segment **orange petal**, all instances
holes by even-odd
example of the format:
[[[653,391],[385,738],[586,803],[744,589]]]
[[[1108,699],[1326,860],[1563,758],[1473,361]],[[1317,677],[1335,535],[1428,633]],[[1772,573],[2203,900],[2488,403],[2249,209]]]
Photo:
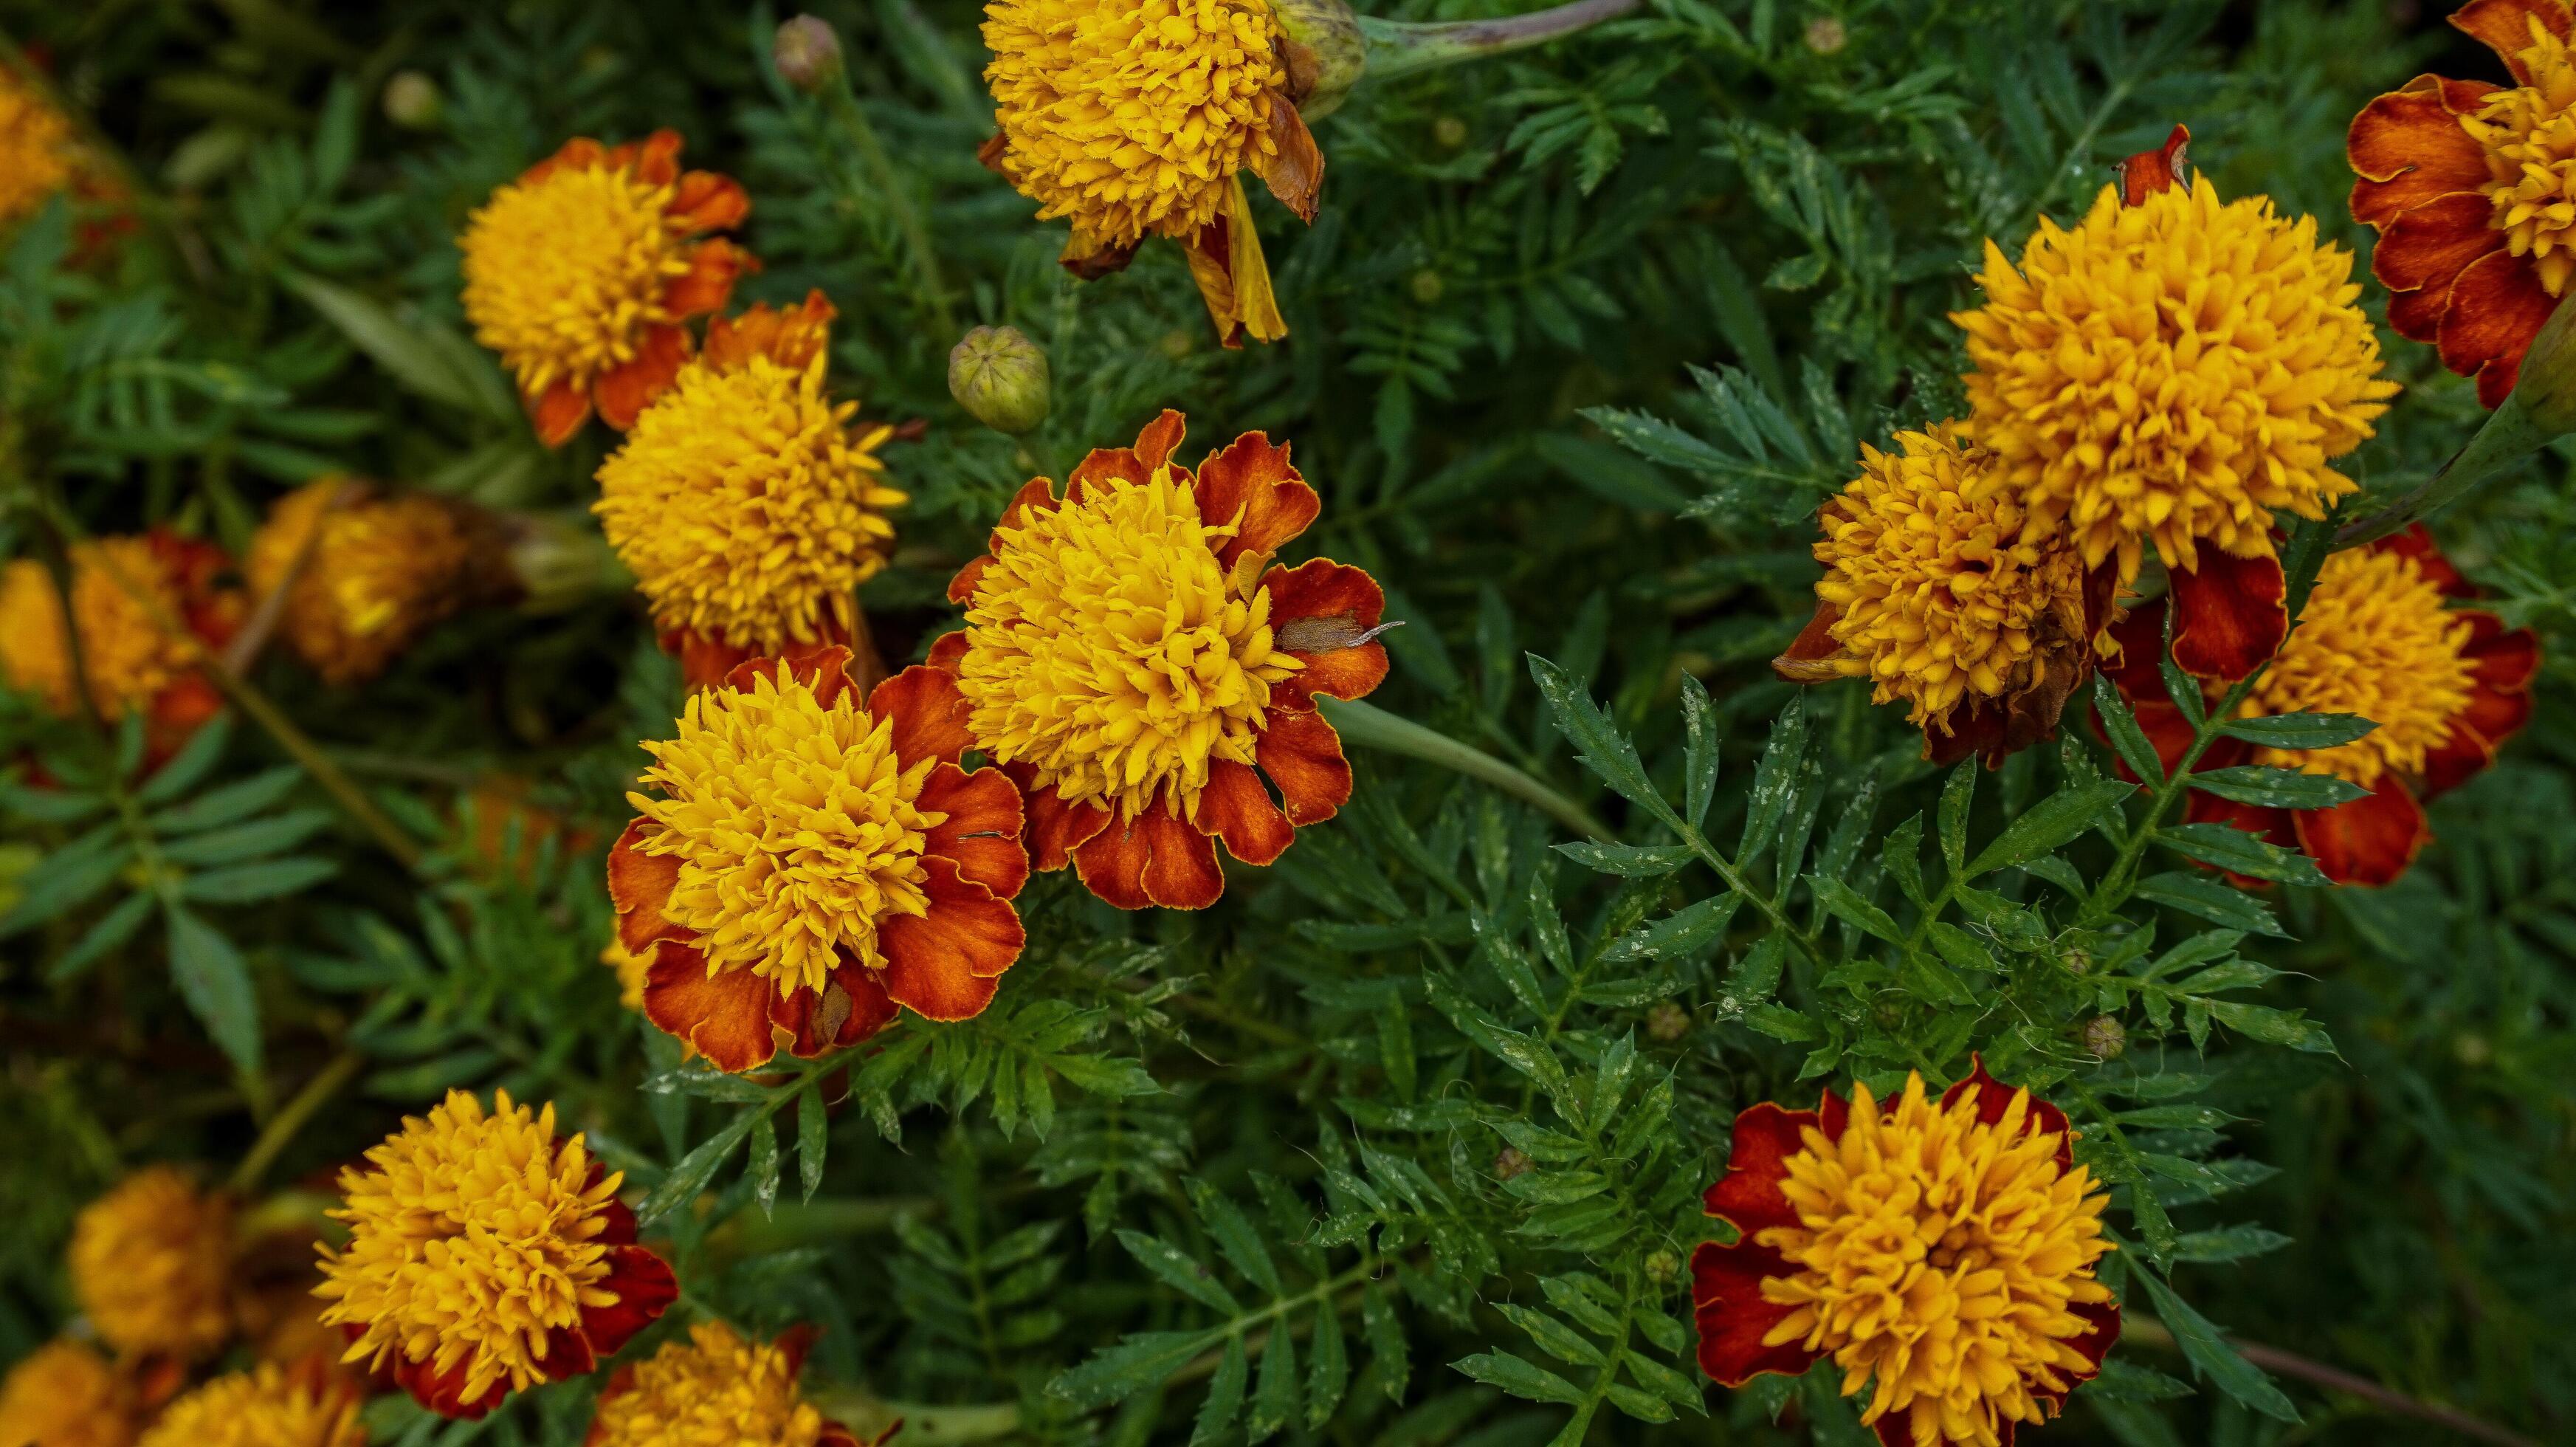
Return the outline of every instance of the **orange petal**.
[[[737,317],[711,317],[702,354],[711,366],[736,369],[757,357],[764,357],[790,370],[802,371],[828,348],[829,329],[838,312],[819,289],[814,289],[799,303],[777,308],[758,302]]]
[[[704,956],[696,948],[672,941],[660,949],[648,973],[645,989],[645,1014],[655,1025],[709,1059],[718,1069],[735,1074],[766,1062],[777,1053],[768,1013],[775,985],[748,969],[726,970],[710,976]]]
[[[2447,284],[2444,288],[2390,293],[2387,299],[2387,313],[2390,325],[2398,334],[2411,340],[2430,343],[2438,340],[2441,317],[2448,304],[2449,294]]]
[[[2430,75],[2418,77],[2400,90],[2377,97],[2354,116],[2347,133],[2347,157],[2357,176],[2350,203],[2353,216],[2366,224],[2382,227],[2404,211],[2450,193],[2477,192],[2490,178],[2483,151],[2462,126],[2450,102],[2469,89],[2481,98],[2489,87],[2448,82]]]
[[[2197,568],[2171,570],[2171,594],[2176,614],[2172,647],[2175,664],[2195,677],[2234,682],[2272,657],[2286,635],[2285,578],[2277,557],[2238,558],[2213,545],[2199,548]]]
[[[2391,883],[2402,874],[2431,836],[2422,808],[2404,783],[2392,773],[2384,773],[2371,794],[2328,809],[2300,811],[2295,814],[2295,829],[2301,845],[2328,877],[2339,883],[2376,887]]]
[[[1305,665],[1273,688],[1273,706],[1298,711],[1311,710],[1315,694],[1351,700],[1366,696],[1384,681],[1390,669],[1385,646],[1370,635],[1383,619],[1384,593],[1366,572],[1324,559],[1314,559],[1292,570],[1273,569],[1262,581],[1271,596],[1271,619],[1278,645]]]
[[[954,861],[963,877],[987,888],[997,897],[1007,899],[1017,895],[1031,871],[1028,854],[1021,841],[1025,818],[1020,790],[1000,770],[988,768],[968,773],[950,761],[936,765],[917,800],[919,808],[949,816],[925,834],[925,853]]]
[[[968,633],[961,629],[941,635],[932,645],[927,655],[927,666],[955,676],[971,642]]]
[[[1237,531],[1215,548],[1219,564],[1230,571],[1246,553],[1265,558],[1305,530],[1320,513],[1320,499],[1292,465],[1288,446],[1272,446],[1265,434],[1252,431],[1206,459],[1198,469],[1195,492],[1202,520],[1212,528],[1233,524]]]
[[[736,229],[747,217],[750,205],[745,189],[730,177],[707,171],[690,171],[681,176],[665,216],[695,232]]]
[[[558,169],[584,169],[601,164],[606,154],[600,142],[588,137],[576,137],[566,141],[553,155],[531,166],[520,177],[520,185],[530,185],[541,181]]]
[[[1134,451],[1150,470],[1168,463],[1186,436],[1185,415],[1177,410],[1166,408],[1140,431]]]
[[[936,856],[924,859],[928,912],[921,916],[899,916],[885,922],[878,938],[887,963],[880,979],[890,999],[932,1020],[953,1021],[974,1017],[988,1005],[998,989],[995,980],[1015,963],[1025,944],[1025,932],[1015,910],[983,886],[963,878],[954,863]]]
[[[1820,602],[1810,619],[1786,651],[1773,659],[1774,674],[1784,681],[1799,684],[1815,684],[1835,681],[1847,676],[1827,661],[1840,657],[1843,650],[1830,631],[1842,616],[1834,605]]]
[[[824,708],[832,707],[846,694],[857,687],[857,680],[850,674],[855,655],[850,647],[836,640],[789,646],[775,662],[788,676],[806,685]]]
[[[1143,838],[1149,857],[1141,878],[1146,892],[1155,904],[1174,909],[1201,909],[1214,904],[1223,892],[1224,878],[1211,839],[1165,806],[1141,813],[1130,826]]]
[[[1269,271],[1239,175],[1230,181],[1229,197],[1221,211],[1189,240],[1184,251],[1223,348],[1238,349],[1247,334],[1255,341],[1268,342],[1285,338],[1288,329],[1276,305]]]
[[[2393,291],[2431,290],[2446,295],[2462,269],[2481,256],[2504,247],[2504,236],[2490,225],[2494,208],[2484,195],[2474,192],[2457,192],[2433,198],[2391,220],[2373,252],[2372,273]]]
[[[2530,23],[2536,19],[2549,33],[2564,41],[2571,35],[2571,18],[2565,0],[2470,0],[2450,17],[2450,24],[2494,49],[2520,84],[2536,87],[2541,82],[2521,63],[2520,54],[2531,47]]]
[[[1155,466],[1146,462],[1131,448],[1093,449],[1075,468],[1068,479],[1065,498],[1069,502],[1080,502],[1093,485],[1110,480],[1140,483],[1150,479]],[[998,549],[999,543],[997,539],[993,545]]]
[[[389,1369],[395,1381],[422,1406],[435,1414],[452,1419],[479,1420],[507,1396],[509,1380],[506,1374],[492,1384],[481,1396],[469,1400],[463,1396],[463,1388],[473,1360],[471,1350],[443,1373],[434,1369],[431,1358],[416,1361],[397,1351]]]
[[[1075,851],[1107,830],[1111,822],[1109,812],[1097,803],[1068,803],[1051,788],[1036,785],[1034,771],[1025,765],[1008,765],[1003,770],[1021,790],[1026,824],[1026,841],[1035,868],[1043,873],[1061,870],[1074,861]]]
[[[2509,393],[2522,356],[2557,304],[2541,285],[2529,260],[2499,249],[2468,264],[2453,282],[2437,339],[2443,364],[2457,374],[2479,376],[2481,401],[2493,408]]]
[[[603,422],[620,431],[630,430],[643,408],[670,385],[690,355],[689,333],[676,325],[659,325],[646,328],[640,338],[637,355],[602,374],[594,385],[593,396]]]
[[[2188,129],[2178,123],[2158,150],[2138,153],[2126,158],[2119,167],[2123,204],[2133,206],[2141,204],[2151,195],[2180,185],[2182,172],[2187,164]]]
[[[1105,825],[1071,850],[1071,858],[1080,881],[1098,898],[1116,908],[1134,910],[1147,908],[1154,902],[1144,885],[1144,876],[1152,853],[1144,835],[1132,822],[1107,821],[1103,811]],[[1033,823],[1039,816],[1032,811]]]
[[[2471,638],[2462,648],[2462,656],[2472,664],[2472,677],[2480,688],[2492,691],[2520,691],[2527,688],[2541,661],[2536,635],[2524,629],[2508,630],[2496,615],[2476,610],[2464,610],[2458,615],[2473,624]]]
[[[663,307],[671,316],[686,317],[717,313],[726,305],[737,279],[756,265],[749,253],[726,239],[714,237],[691,248],[689,255],[690,271],[672,281],[664,292]]]
[[[850,961],[845,954],[821,993],[802,989],[773,997],[769,1016],[772,1026],[789,1037],[788,1049],[797,1057],[809,1059],[868,1040],[893,1022],[899,1012],[885,993],[877,971]]]
[[[915,665],[877,685],[866,702],[872,717],[893,722],[892,739],[898,760],[907,766],[929,757],[955,764],[973,741],[966,727],[970,708],[953,675],[927,665]]]
[[[1209,780],[1198,801],[1195,823],[1200,830],[1223,839],[1229,853],[1246,864],[1265,866],[1275,861],[1294,840],[1295,828],[1272,799],[1254,768],[1223,759],[1211,763]]]
[[[522,400],[538,439],[547,447],[560,447],[580,430],[591,414],[592,406],[589,392],[565,380],[558,380],[541,395],[522,394]]]
[[[638,178],[657,186],[671,184],[679,179],[678,158],[685,142],[676,130],[666,127],[653,131],[638,147],[635,162]]]
[[[1302,826],[1330,819],[1352,794],[1352,772],[1342,752],[1337,732],[1319,714],[1272,711],[1256,744],[1256,763],[1278,788],[1291,823]]]
[[[607,886],[617,915],[617,930],[621,945],[632,953],[642,954],[658,940],[684,937],[690,932],[665,920],[663,911],[682,868],[678,857],[650,854],[640,848],[647,822],[640,816],[632,820],[613,845],[607,859]]]
[[[1252,165],[1274,197],[1305,222],[1312,223],[1326,163],[1298,109],[1283,95],[1274,93],[1269,97],[1271,136],[1277,151],[1252,158]]]
[[[986,553],[978,556],[961,568],[948,585],[946,597],[954,605],[964,607],[972,604],[975,590],[985,572],[995,561],[992,554]]]
[[[719,685],[740,665],[755,656],[752,650],[732,645],[720,637],[700,633],[693,630],[674,630],[657,635],[661,650],[680,659],[684,687],[692,692]]]

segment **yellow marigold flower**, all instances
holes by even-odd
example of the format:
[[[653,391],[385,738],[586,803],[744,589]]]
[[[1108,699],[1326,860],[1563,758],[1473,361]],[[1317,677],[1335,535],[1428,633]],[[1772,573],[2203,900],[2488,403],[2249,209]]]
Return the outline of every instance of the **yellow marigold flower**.
[[[367,485],[351,478],[325,478],[278,499],[250,546],[245,566],[254,596],[264,597],[293,576],[280,626],[297,654],[329,683],[346,685],[374,677],[430,627],[464,603],[476,552],[464,512],[444,500],[412,492],[370,498]]]
[[[365,1447],[369,1437],[359,1415],[363,1400],[358,1390],[317,1360],[291,1373],[272,1363],[215,1378],[173,1401],[137,1447]]]
[[[2118,1306],[2095,1276],[2096,1262],[2111,1249],[2099,1219],[2108,1199],[2084,1167],[2073,1165],[2065,1116],[1978,1069],[1934,1103],[1918,1072],[1888,1109],[1859,1085],[1848,1104],[1829,1094],[1812,1113],[1762,1103],[1738,1115],[1727,1175],[1709,1192],[1708,1209],[1739,1229],[1734,1245],[1703,1245],[1693,1265],[1703,1368],[1732,1387],[1765,1372],[1797,1373],[1826,1357],[1844,1372],[1843,1394],[1868,1393],[1861,1417],[1884,1441],[2000,1447],[2019,1425],[2053,1418],[2076,1383],[2094,1376],[2118,1332]]]
[[[668,1342],[647,1360],[621,1370],[600,1395],[598,1411],[584,1447],[857,1447],[857,1438],[802,1397],[796,1379],[814,1333],[802,1327],[767,1345],[747,1341],[723,1321],[708,1321],[692,1326],[688,1342]]]
[[[71,616],[93,706],[111,720],[153,706],[165,693],[191,682],[205,688],[193,671],[194,650],[187,640],[162,625],[165,617],[193,626],[201,639],[213,643],[229,632],[229,616],[219,621],[208,613],[201,582],[222,560],[209,546],[158,533],[146,536],[109,537],[78,545],[71,552]],[[0,674],[62,716],[77,716],[81,706],[74,682],[72,644],[55,578],[43,563],[19,558],[0,573]]]
[[[59,1340],[46,1344],[14,1365],[0,1383],[0,1447],[132,1447],[137,1434],[138,1415],[131,1391],[107,1360],[90,1347],[75,1342]]]
[[[877,450],[893,433],[887,425],[850,426],[858,405],[832,401],[825,389],[830,305],[819,293],[781,313],[758,306],[743,318],[711,322],[705,355],[681,370],[671,389],[638,418],[626,443],[600,467],[597,511],[609,542],[636,577],[668,642],[690,660],[692,685],[710,684],[746,656],[774,656],[796,644],[849,643],[855,626],[855,589],[884,568],[894,531],[887,512],[908,499],[887,484]]]
[[[2368,787],[2389,770],[2421,775],[2429,753],[2443,745],[2453,720],[2469,703],[2473,684],[2471,665],[2463,652],[2472,635],[2471,615],[2447,609],[2445,596],[2413,557],[2392,549],[2350,549],[2329,555],[2290,638],[2239,709],[2242,718],[2313,712],[2357,714],[2379,725],[2363,738],[2335,748],[2303,751],[2257,748],[2256,763],[2338,776]]]
[[[2017,496],[1989,485],[1997,456],[1975,445],[1966,426],[1947,422],[1927,432],[1899,432],[1894,455],[1864,446],[1861,475],[1820,511],[1823,538],[1812,551],[1827,570],[1815,587],[1822,606],[1795,646],[1774,664],[1782,676],[1802,683],[1861,676],[1873,680],[1875,702],[1906,701],[1911,723],[1925,730],[1928,754],[1945,762],[1981,749],[1996,757],[2052,732],[2066,697],[2088,677],[2111,583],[2107,570],[2091,570],[2065,541],[2033,538]]]
[[[579,429],[595,407],[609,425],[623,430],[687,359],[690,344],[684,319],[720,310],[750,257],[722,237],[699,238],[738,226],[749,209],[740,185],[713,172],[680,172],[678,133],[662,129],[643,142],[609,148],[580,137],[499,190],[471,218],[462,237],[465,312],[479,342],[496,351],[515,379],[541,440],[557,446]]]
[[[231,1333],[230,1276],[235,1256],[232,1203],[221,1193],[202,1191],[175,1167],[155,1166],[138,1171],[83,1208],[76,1219],[67,1257],[74,1293],[102,1341],[124,1355],[165,1354],[184,1359],[205,1355],[222,1345]]]
[[[329,1213],[350,1228],[344,1248],[321,1247],[325,1323],[355,1329],[346,1360],[386,1369],[423,1405],[449,1416],[479,1417],[509,1392],[561,1377],[585,1374],[659,1314],[677,1294],[669,1266],[635,1243],[634,1215],[615,1199],[622,1178],[588,1156],[581,1137],[557,1138],[552,1105],[535,1114],[501,1091],[489,1112],[471,1094],[455,1090],[425,1118],[407,1117],[401,1132],[367,1153],[368,1168],[342,1171],[344,1206]]]
[[[1221,337],[1231,347],[1245,331],[1263,342],[1285,336],[1239,174],[1250,168],[1301,218],[1311,220],[1323,162],[1293,102],[1280,22],[1264,0],[995,0],[987,5],[982,37],[995,56],[986,71],[1000,131],[983,158],[1041,206],[1039,219],[1069,218],[1073,229],[1064,264],[1086,278],[1120,268],[1149,233],[1183,241]]]
[[[0,68],[0,229],[36,214],[52,196],[71,186],[76,170],[75,135],[64,117],[11,73]]]

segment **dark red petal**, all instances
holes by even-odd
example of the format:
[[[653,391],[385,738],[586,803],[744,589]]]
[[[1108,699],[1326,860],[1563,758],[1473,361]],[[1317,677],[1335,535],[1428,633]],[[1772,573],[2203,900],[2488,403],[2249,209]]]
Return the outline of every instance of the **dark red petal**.
[[[716,314],[726,305],[740,276],[757,267],[749,253],[721,237],[701,242],[690,251],[690,271],[674,279],[664,292],[663,306],[666,313],[680,318]]]
[[[1209,780],[1198,801],[1195,825],[1204,832],[1222,838],[1230,854],[1248,865],[1265,866],[1274,862],[1294,840],[1295,827],[1273,801],[1254,768],[1227,760],[1212,761]]]
[[[2392,553],[2413,560],[2424,577],[2448,598],[2474,597],[2477,592],[2439,550],[2428,529],[2420,522],[2369,545],[2375,550]]]
[[[1734,1123],[1726,1172],[1704,1194],[1704,1212],[1733,1224],[1744,1240],[1767,1228],[1797,1224],[1797,1216],[1780,1191],[1788,1158],[1804,1148],[1801,1132],[1808,1127],[1823,1128],[1817,1111],[1792,1111],[1772,1102],[1761,1102],[1738,1113]]]
[[[1171,909],[1200,909],[1213,905],[1222,894],[1224,879],[1212,840],[1165,806],[1145,811],[1131,825],[1141,835],[1150,854],[1141,878],[1146,892],[1155,904]]]
[[[2443,364],[2457,374],[2479,376],[2481,400],[2491,408],[2510,392],[2521,358],[2557,304],[2540,282],[2532,262],[2500,249],[2469,263],[2459,274],[2449,293],[2437,340]]]
[[[928,910],[923,916],[895,916],[880,927],[879,944],[887,963],[880,979],[889,998],[929,1019],[951,1021],[974,1017],[988,1005],[997,988],[994,982],[1016,962],[1026,944],[1026,932],[1012,904],[960,874],[952,862],[933,855],[923,859]]]
[[[2465,191],[2434,198],[2391,219],[2372,255],[2372,274],[2393,291],[2426,291],[2446,296],[2456,278],[2472,262],[2504,245],[2503,235],[2492,227],[2493,206],[2481,192]]]
[[[1016,785],[998,769],[979,769],[970,774],[945,761],[934,768],[916,803],[921,810],[946,814],[947,818],[925,834],[925,852],[954,862],[962,876],[989,889],[997,898],[1010,899],[1022,888],[1030,872],[1029,856],[1022,842],[1025,819],[1022,797]]]
[[[2172,648],[2175,663],[2192,676],[2234,683],[2273,657],[2286,634],[2285,577],[2277,557],[2238,558],[2213,545],[2198,548],[2196,570],[2173,569],[2169,575],[2176,622]]]
[[[2330,879],[2343,884],[2381,887],[2400,877],[2431,836],[2423,809],[2403,781],[2386,772],[2371,793],[2330,809],[2298,811],[2293,822],[2301,845]]]
[[[2569,11],[2563,0],[2470,0],[2450,16],[2450,24],[2494,49],[2520,84],[2535,86],[2541,83],[2521,62],[2521,54],[2531,46],[2530,23],[2536,19],[2547,32],[2562,40],[2569,38],[2571,27]]]
[[[1981,1055],[1972,1055],[1971,1073],[1952,1085],[1939,1099],[1945,1110],[1973,1088],[1977,1118],[1985,1125],[1995,1125],[2005,1117],[2016,1089],[1995,1079],[1984,1067]],[[2062,1172],[2072,1166],[2072,1132],[2065,1112],[2034,1093],[2029,1098],[2023,1135],[2054,1133],[2061,1138],[2056,1162]]]
[[[1336,731],[1317,713],[1271,712],[1256,743],[1256,763],[1278,788],[1290,822],[1302,826],[1330,819],[1349,798],[1354,782]]]
[[[1801,684],[1816,684],[1838,681],[1847,675],[1827,662],[1842,656],[1842,647],[1829,632],[1842,616],[1833,604],[1819,602],[1809,620],[1787,649],[1773,660],[1772,666],[1776,675],[1784,681]]]
[[[735,1074],[769,1061],[775,1054],[769,1008],[777,987],[769,980],[744,967],[708,975],[705,958],[697,949],[673,941],[661,946],[646,976],[644,1012],[655,1025],[707,1057],[718,1069]]]
[[[2354,116],[2347,133],[2347,157],[2357,177],[2350,206],[2355,219],[2367,224],[2384,225],[2404,210],[2456,192],[2476,192],[2490,179],[2483,151],[2459,124],[2458,115],[2445,103],[2450,97],[2439,77],[2421,75],[2398,91],[2378,96]]]
[[[1034,869],[1045,873],[1061,870],[1073,861],[1074,851],[1106,830],[1112,821],[1108,811],[1096,803],[1068,803],[1053,788],[1037,785],[1035,770],[1026,764],[1005,765],[1003,771],[1021,791],[1026,822],[1026,841]]]
[[[582,1332],[591,1350],[601,1357],[614,1356],[636,1334],[659,1317],[679,1296],[673,1268],[659,1256],[641,1245],[613,1246],[607,1254],[611,1274],[600,1284],[619,1298],[613,1305],[585,1308],[581,1313]]]
[[[2541,661],[2537,637],[2527,629],[2507,630],[2499,617],[2483,611],[2465,610],[2458,615],[2472,622],[2472,637],[2462,648],[2462,656],[2471,663],[2474,679],[2486,689],[2497,691],[2519,691],[2527,688]]]
[[[971,708],[952,674],[927,665],[914,665],[878,684],[866,701],[867,711],[875,718],[893,720],[893,740],[898,760],[907,767],[929,757],[954,765],[974,742],[966,727]]]
[[[480,1420],[504,1399],[509,1389],[506,1375],[489,1386],[480,1396],[468,1400],[462,1393],[473,1359],[470,1352],[444,1373],[434,1372],[429,1361],[406,1360],[397,1346],[390,1368],[394,1381],[427,1410],[449,1419]]]
[[[1097,813],[1103,827],[1096,829],[1068,852],[1080,880],[1097,897],[1116,908],[1133,910],[1147,908],[1153,903],[1143,880],[1151,852],[1144,835],[1129,822],[1112,821],[1106,812],[1089,805],[1080,807]],[[1038,807],[1032,807],[1032,842],[1037,842]],[[1041,843],[1040,864],[1055,851]],[[1079,819],[1079,810],[1066,811]]]
[[[1762,1374],[1798,1375],[1821,1356],[1793,1341],[1766,1347],[1762,1339],[1797,1308],[1764,1300],[1760,1288],[1763,1278],[1791,1274],[1792,1269],[1776,1250],[1751,1244],[1749,1238],[1732,1246],[1703,1242],[1692,1257],[1694,1314],[1698,1337],[1697,1359],[1705,1374],[1723,1386],[1739,1387]]]

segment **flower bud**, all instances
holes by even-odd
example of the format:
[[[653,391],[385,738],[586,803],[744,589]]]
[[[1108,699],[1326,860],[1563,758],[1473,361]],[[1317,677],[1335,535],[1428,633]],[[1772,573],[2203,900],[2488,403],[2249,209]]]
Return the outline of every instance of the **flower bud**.
[[[437,126],[443,115],[443,97],[436,83],[424,73],[414,70],[402,70],[391,76],[383,88],[381,102],[385,115],[396,125],[413,130],[428,130]]]
[[[1848,32],[1843,22],[1836,17],[1824,16],[1812,20],[1804,30],[1804,43],[1814,53],[1821,56],[1830,56],[1842,50],[1848,42]]]
[[[1648,1256],[1643,1264],[1649,1279],[1659,1285],[1669,1284],[1678,1277],[1681,1266],[1681,1259],[1678,1254],[1668,1249],[1659,1249]]]
[[[774,37],[772,59],[780,77],[796,90],[809,95],[820,92],[840,76],[843,60],[842,47],[831,24],[811,14],[800,14],[780,24]]]
[[[1532,1158],[1516,1147],[1507,1147],[1496,1156],[1493,1169],[1498,1180],[1508,1181],[1528,1172],[1533,1166]]]
[[[1311,121],[1332,113],[1362,76],[1367,68],[1367,46],[1356,16],[1345,0],[1273,0],[1272,9],[1287,37],[1286,57],[1289,73],[1289,95],[1303,119]]]
[[[1025,434],[1043,422],[1051,408],[1051,380],[1047,355],[1016,327],[977,326],[952,349],[948,377],[951,394],[977,420],[998,431],[1013,435]]]
[[[1433,139],[1441,149],[1453,152],[1463,147],[1470,137],[1470,130],[1465,120],[1453,115],[1445,115],[1436,119],[1433,126]]]
[[[2126,1049],[2126,1030],[2117,1019],[2108,1015],[2099,1015],[2087,1022],[2082,1031],[2083,1047],[2098,1060],[2111,1060],[2120,1057]]]
[[[1659,1001],[1649,1011],[1646,1018],[1647,1031],[1653,1039],[1663,1042],[1676,1041],[1688,1032],[1691,1023],[1689,1012],[1672,1000]]]

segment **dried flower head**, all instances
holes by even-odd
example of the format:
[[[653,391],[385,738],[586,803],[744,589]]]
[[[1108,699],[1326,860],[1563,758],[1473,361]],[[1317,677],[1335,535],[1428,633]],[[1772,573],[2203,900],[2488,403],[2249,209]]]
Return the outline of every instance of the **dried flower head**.
[[[247,551],[246,568],[253,595],[263,598],[292,575],[293,582],[281,615],[281,632],[298,656],[328,682],[347,686],[376,676],[425,632],[471,598],[478,550],[475,521],[455,503],[418,492],[376,495],[366,483],[337,477],[319,480],[278,499]]]
[[[217,583],[226,561],[215,546],[156,531],[145,536],[110,537],[76,545],[71,551],[69,620],[52,572],[36,559],[18,559],[0,571],[0,676],[62,717],[77,717],[84,707],[74,681],[74,630],[89,705],[111,721],[137,711],[145,713],[156,752],[166,752],[221,707],[220,695],[195,667],[198,645],[217,647],[229,639],[240,618],[240,597]]]
[[[185,1360],[205,1356],[225,1344],[234,1324],[228,1298],[234,1253],[232,1205],[226,1196],[202,1190],[176,1167],[154,1166],[135,1172],[79,1212],[67,1255],[74,1292],[102,1341],[123,1355],[162,1354]]]

